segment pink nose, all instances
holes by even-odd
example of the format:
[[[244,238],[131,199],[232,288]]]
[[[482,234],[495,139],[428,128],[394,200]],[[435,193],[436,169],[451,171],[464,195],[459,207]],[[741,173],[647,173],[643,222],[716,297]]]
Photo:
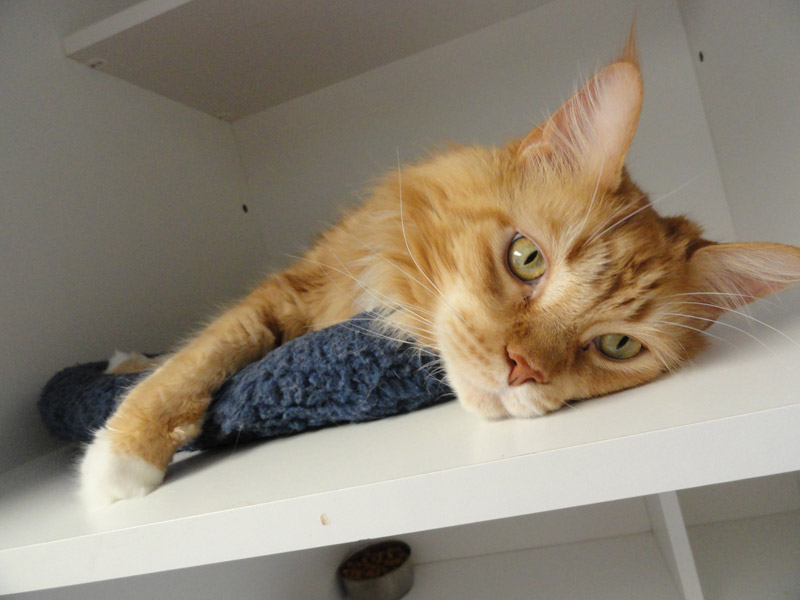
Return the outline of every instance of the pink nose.
[[[511,347],[506,347],[507,361],[510,368],[508,379],[508,386],[517,386],[530,382],[542,384],[549,382],[549,377],[544,371],[535,368],[531,366],[528,360],[522,353]]]

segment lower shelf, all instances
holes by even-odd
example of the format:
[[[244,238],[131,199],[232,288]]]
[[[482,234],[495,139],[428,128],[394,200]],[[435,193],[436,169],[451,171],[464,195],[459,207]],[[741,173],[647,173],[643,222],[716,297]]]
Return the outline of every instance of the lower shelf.
[[[591,598],[595,600],[681,600],[652,533],[639,533],[626,536],[422,564],[416,567],[416,583],[407,598],[411,600],[454,600],[464,598],[488,598],[554,600],[569,598]],[[800,598],[800,511],[784,513],[689,527],[689,534],[705,600],[783,600]]]
[[[681,600],[652,534],[644,533],[629,536],[484,556],[420,565],[416,569],[415,584],[408,596],[407,600],[460,600],[464,598],[502,598],[506,600],[527,600],[534,597],[538,600],[563,600],[567,598],[590,598],[597,600]]]
[[[800,598],[800,511],[689,527],[689,534],[699,575],[703,588],[705,600],[783,600]]]

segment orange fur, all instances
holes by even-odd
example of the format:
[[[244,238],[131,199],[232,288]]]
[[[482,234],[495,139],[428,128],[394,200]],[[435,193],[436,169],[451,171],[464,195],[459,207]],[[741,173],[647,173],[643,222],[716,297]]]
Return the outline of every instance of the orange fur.
[[[554,410],[571,400],[594,397],[644,383],[679,366],[705,346],[702,332],[722,311],[785,287],[800,278],[800,249],[775,244],[717,245],[703,239],[699,227],[681,217],[660,217],[622,166],[639,119],[643,88],[632,36],[620,59],[599,72],[546,122],[525,138],[500,148],[457,147],[390,174],[376,186],[368,200],[320,237],[303,259],[267,280],[175,354],[131,391],[107,425],[115,452],[140,458],[165,470],[175,449],[197,435],[212,392],[235,371],[286,340],[346,319],[366,309],[382,309],[386,333],[440,354],[446,375],[464,407],[486,417],[531,416]],[[536,241],[547,261],[547,272],[532,285],[516,279],[509,270],[505,253],[516,233]],[[603,357],[593,340],[610,333],[622,333],[638,339],[647,349],[630,360],[616,361]],[[542,382],[509,383],[509,348],[541,376]]]

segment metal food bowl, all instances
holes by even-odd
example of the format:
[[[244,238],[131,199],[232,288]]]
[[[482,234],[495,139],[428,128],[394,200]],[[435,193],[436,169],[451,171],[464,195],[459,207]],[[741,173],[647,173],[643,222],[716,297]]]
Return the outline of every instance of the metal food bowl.
[[[339,580],[346,595],[353,600],[396,600],[404,596],[413,586],[413,571],[410,546],[396,539],[373,544],[359,550],[349,556],[342,562],[337,571]]]

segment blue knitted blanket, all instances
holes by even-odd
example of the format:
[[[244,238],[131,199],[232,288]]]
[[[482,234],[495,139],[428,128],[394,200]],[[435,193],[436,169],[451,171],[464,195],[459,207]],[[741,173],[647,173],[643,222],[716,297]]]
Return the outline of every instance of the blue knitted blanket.
[[[200,436],[183,449],[204,449],[252,440],[279,437],[338,424],[370,421],[431,406],[454,398],[451,390],[429,372],[434,357],[365,331],[369,327],[371,315],[363,314],[343,323],[301,336],[273,350],[262,359],[250,364],[235,374],[218,389],[208,410]],[[104,374],[107,362],[94,362],[67,368],[54,375],[43,389],[38,406],[43,421],[54,435],[64,440],[88,442],[113,412],[125,391],[142,375]]]

